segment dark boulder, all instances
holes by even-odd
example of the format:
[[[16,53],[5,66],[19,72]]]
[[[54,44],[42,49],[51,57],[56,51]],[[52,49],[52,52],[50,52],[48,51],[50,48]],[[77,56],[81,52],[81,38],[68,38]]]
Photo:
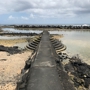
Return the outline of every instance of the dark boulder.
[[[65,65],[65,69],[67,72],[71,72],[72,75],[74,75],[73,81],[76,87],[82,86],[82,84],[85,88],[89,88],[90,82],[90,65],[87,64],[81,61],[82,60],[78,58],[80,57],[75,56],[71,58],[70,57],[70,62],[69,63]]]
[[[8,47],[6,47],[2,45],[0,45],[0,51],[4,51],[10,53],[10,54],[14,54],[21,53],[22,50],[20,50],[19,51],[18,46]]]

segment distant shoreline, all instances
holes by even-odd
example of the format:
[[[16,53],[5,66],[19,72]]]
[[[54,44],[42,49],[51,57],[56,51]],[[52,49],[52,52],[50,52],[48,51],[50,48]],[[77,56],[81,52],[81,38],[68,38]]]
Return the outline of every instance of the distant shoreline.
[[[69,29],[72,30],[78,29],[76,30],[81,29],[90,29],[90,25],[85,25],[87,24],[83,25],[4,25],[0,26],[0,28],[10,28],[23,29],[57,29],[64,30],[62,29],[69,30]]]
[[[13,28],[18,30],[40,30],[40,31],[47,30],[47,31],[90,31],[90,29],[60,29],[60,28]],[[3,28],[10,28],[10,27],[3,27]],[[1,29],[2,31],[4,31]],[[12,27],[11,28],[12,28]],[[26,34],[26,33],[25,33]]]

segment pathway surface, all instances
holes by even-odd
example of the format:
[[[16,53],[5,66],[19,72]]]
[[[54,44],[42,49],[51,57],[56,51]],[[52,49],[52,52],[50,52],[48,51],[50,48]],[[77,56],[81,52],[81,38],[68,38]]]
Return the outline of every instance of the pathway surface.
[[[56,68],[56,64],[54,55],[52,49],[53,51],[52,46],[52,45],[49,38],[49,33],[45,31],[44,30],[43,34],[38,50],[35,60],[33,64],[30,69],[30,72],[28,76],[30,76],[27,78],[29,78],[27,86],[27,90],[63,90],[61,85],[59,84],[62,82],[60,82],[58,73]]]

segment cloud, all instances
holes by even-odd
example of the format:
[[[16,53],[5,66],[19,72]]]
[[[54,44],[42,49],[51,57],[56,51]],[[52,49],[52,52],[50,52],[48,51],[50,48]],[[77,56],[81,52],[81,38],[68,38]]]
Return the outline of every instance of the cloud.
[[[64,17],[63,18],[68,16],[72,18],[80,15],[81,13],[81,15],[85,14],[87,14],[85,15],[90,14],[90,0],[2,0],[4,1],[0,1],[0,14],[5,14],[6,12],[6,14],[14,12],[15,13],[19,13],[21,12],[26,13],[30,15],[30,18],[36,18],[34,17],[47,18],[60,18]],[[22,17],[24,16],[20,17],[25,20],[26,20],[30,19],[27,17]],[[12,18],[14,17],[9,17]]]
[[[7,18],[10,19],[16,19],[16,17],[14,17],[11,15]]]
[[[10,20],[16,20],[20,18],[12,15],[11,15],[7,18]]]
[[[24,16],[19,17],[15,17],[11,15],[7,18],[10,19],[18,19],[29,20],[29,18]]]
[[[29,18],[27,17],[21,16],[21,19],[25,20],[29,20]]]
[[[35,17],[31,12],[30,17],[31,18],[35,18]]]
[[[31,2],[29,2],[29,0],[24,1],[22,0],[16,0],[15,3],[17,4],[16,8],[15,6],[13,10],[17,12],[22,11],[33,8],[33,6]]]

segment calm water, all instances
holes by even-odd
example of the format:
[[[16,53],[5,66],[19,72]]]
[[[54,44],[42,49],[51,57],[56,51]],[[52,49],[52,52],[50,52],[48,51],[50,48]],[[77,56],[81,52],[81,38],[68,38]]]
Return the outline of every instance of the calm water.
[[[2,29],[4,32],[8,32],[21,33],[39,33],[43,32],[39,30],[34,30],[36,31],[32,30],[23,30],[21,29],[17,30],[19,29],[9,28],[4,28]]]
[[[90,31],[52,31],[49,33],[54,34],[63,34],[63,36],[64,37],[60,38],[65,45],[67,46],[67,50],[65,50],[69,53],[67,54],[74,55],[79,54],[80,57],[84,59],[83,60],[90,63]]]
[[[13,39],[21,39],[26,38],[30,38],[30,36],[0,36],[0,39],[10,40]]]
[[[50,31],[51,34],[63,34],[63,37],[59,39],[61,39],[64,45],[65,44],[67,47],[66,53],[67,51],[69,55],[74,55],[79,54],[80,57],[84,59],[83,60],[90,63],[90,31]],[[24,33],[40,33],[43,31],[39,30],[34,30],[36,31],[32,30],[19,30],[12,28],[4,28],[2,29],[6,32],[16,32],[21,33],[19,32]]]
[[[42,32],[43,31],[37,30],[33,31],[35,30],[23,30],[19,29],[18,31],[18,29],[10,28],[2,28],[3,32],[7,32],[10,33],[8,32],[13,33],[37,33],[38,34]],[[13,39],[26,38],[30,38],[30,36],[0,36],[0,39]]]

